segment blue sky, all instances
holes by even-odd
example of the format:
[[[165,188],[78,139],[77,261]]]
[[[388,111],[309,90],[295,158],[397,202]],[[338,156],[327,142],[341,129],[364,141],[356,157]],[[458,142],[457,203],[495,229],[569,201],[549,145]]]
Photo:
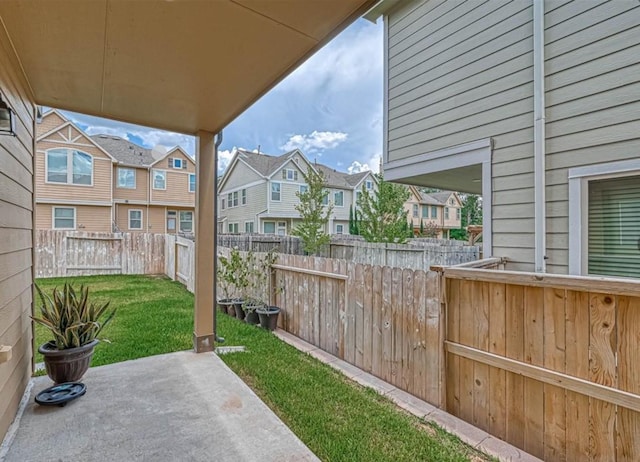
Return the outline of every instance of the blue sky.
[[[360,18],[224,129],[223,143],[220,149],[220,170],[227,166],[234,148],[254,150],[259,147],[262,153],[277,155],[298,147],[312,160],[316,160],[340,170],[356,172],[368,168],[377,171],[382,148],[382,124],[383,58],[382,23],[374,24]],[[157,145],[169,147],[180,145],[189,153],[194,154],[195,142],[193,137],[72,113],[65,112],[73,121],[90,134],[105,133],[121,136],[141,145],[151,148]]]

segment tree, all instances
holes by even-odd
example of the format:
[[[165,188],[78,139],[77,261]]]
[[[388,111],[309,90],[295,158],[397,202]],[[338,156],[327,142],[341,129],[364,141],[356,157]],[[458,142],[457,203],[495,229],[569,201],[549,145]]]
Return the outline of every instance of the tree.
[[[354,231],[356,231],[356,224],[354,216],[353,206],[351,205],[350,204],[349,213],[349,234],[353,235],[358,234]]]
[[[452,229],[450,232],[450,238],[453,239],[466,240],[468,236],[466,229],[468,225],[475,225],[482,224],[482,200],[481,196],[473,194],[459,194],[462,203],[461,216],[461,229]]]
[[[425,231],[424,228],[424,223],[422,219],[420,221],[420,227],[419,232],[420,236],[423,236]]]
[[[308,187],[305,192],[295,192],[300,202],[294,207],[300,214],[302,222],[293,229],[292,234],[301,238],[305,252],[309,254],[317,254],[322,247],[330,242],[330,237],[325,230],[331,213],[333,209],[333,204],[324,205],[323,203],[327,194],[326,185],[326,181],[322,172],[317,173],[310,169],[302,175]]]
[[[360,214],[359,229],[360,233],[367,242],[379,242],[402,243],[406,242],[407,236],[407,212],[404,208],[404,204],[409,197],[409,190],[404,186],[384,181],[382,177],[378,175],[379,184],[377,193],[371,193],[363,188],[357,203]]]

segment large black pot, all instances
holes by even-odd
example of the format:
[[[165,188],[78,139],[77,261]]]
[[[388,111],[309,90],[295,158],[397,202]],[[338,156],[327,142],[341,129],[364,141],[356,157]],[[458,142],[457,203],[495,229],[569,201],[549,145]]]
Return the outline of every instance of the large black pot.
[[[264,307],[264,304],[258,303],[245,303],[243,307],[245,314],[246,314],[245,321],[247,324],[256,325],[260,322],[258,314],[257,309]]]
[[[218,309],[223,313],[235,316],[235,311],[234,306],[236,302],[232,299],[223,299],[218,301]]]
[[[264,306],[264,307],[256,309],[256,313],[258,314],[260,322],[261,327],[270,331],[274,331],[276,329],[277,325],[278,316],[281,311],[279,307],[275,306]]]
[[[98,339],[80,347],[61,350],[57,349],[53,341],[48,342],[40,346],[38,350],[43,356],[46,370],[48,375],[56,384],[79,381],[89,368],[94,349],[98,343]]]
[[[235,316],[237,319],[244,320],[245,316],[245,310],[244,312],[243,307],[244,301],[241,299],[236,299],[234,304]]]

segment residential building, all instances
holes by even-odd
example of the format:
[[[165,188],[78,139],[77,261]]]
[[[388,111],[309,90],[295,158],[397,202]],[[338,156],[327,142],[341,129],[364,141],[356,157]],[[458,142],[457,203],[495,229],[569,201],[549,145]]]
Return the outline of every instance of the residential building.
[[[56,110],[49,110],[36,126],[36,225],[36,229],[69,229],[98,232],[145,232],[160,233],[193,232],[195,203],[195,161],[180,147],[157,153],[116,136],[102,134],[89,136]]]
[[[446,2],[419,0],[384,0],[366,16],[371,20],[384,16],[384,163],[385,179],[409,184],[483,194],[484,256],[508,257],[507,269],[585,275],[640,277],[639,225],[640,221],[640,125],[637,118],[640,102],[640,4],[635,1],[584,1],[538,0],[526,2]]]
[[[285,235],[290,234],[300,221],[300,214],[294,207],[300,202],[296,193],[303,191],[308,187],[303,176],[310,170],[323,174],[327,185],[327,204],[333,204],[333,210],[325,232],[332,234],[349,234],[349,211],[351,207],[355,209],[358,194],[364,188],[374,192],[377,188],[377,178],[369,171],[353,174],[344,173],[318,163],[311,163],[299,149],[275,156],[241,150],[236,151],[224,175],[220,181],[218,198],[219,204],[219,233],[271,233]]]
[[[462,204],[456,192],[446,191],[426,193],[419,188],[414,186],[409,186],[410,197],[405,203],[404,207],[407,213],[408,220],[413,226],[414,233],[418,234],[421,228],[432,234],[432,237],[448,239],[450,229],[461,229],[461,212]]]

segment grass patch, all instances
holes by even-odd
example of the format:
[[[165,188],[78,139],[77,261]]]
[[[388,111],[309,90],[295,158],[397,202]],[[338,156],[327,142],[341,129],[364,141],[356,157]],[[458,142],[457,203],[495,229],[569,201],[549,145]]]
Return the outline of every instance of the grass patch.
[[[270,333],[221,314],[218,318],[218,334],[225,337],[227,346],[245,345],[248,352],[222,355],[223,361],[240,376],[318,457],[325,461],[483,461],[491,459],[464,444],[457,438],[432,425],[401,411],[389,400],[350,381],[337,371],[281,341]],[[47,292],[71,280],[75,285],[88,284],[96,302],[110,300],[118,311],[112,322],[102,334],[113,343],[97,345],[92,366],[108,364],[153,355],[192,348],[193,312],[194,296],[180,285],[165,278],[128,276],[99,276],[38,280],[40,287]],[[37,345],[50,339],[45,329],[37,325],[36,332]],[[36,361],[43,360],[39,354]]]

